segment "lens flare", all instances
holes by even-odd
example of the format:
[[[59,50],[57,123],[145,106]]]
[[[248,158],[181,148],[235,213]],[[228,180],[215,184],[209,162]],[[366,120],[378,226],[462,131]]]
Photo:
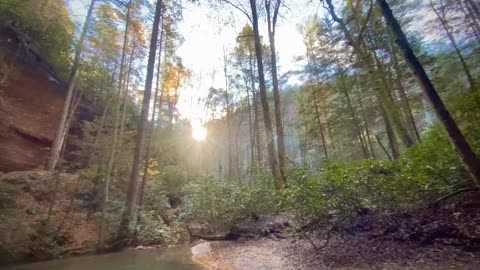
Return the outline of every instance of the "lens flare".
[[[203,141],[206,139],[207,135],[207,129],[204,127],[200,125],[195,125],[193,126],[192,127],[192,138],[196,140],[197,141]]]

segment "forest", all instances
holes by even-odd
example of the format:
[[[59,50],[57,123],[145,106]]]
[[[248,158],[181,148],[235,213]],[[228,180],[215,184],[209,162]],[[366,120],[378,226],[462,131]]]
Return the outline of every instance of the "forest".
[[[480,60],[480,2],[476,0],[109,0],[0,0],[0,268],[10,269],[212,269],[237,270],[274,269],[476,269],[480,263]]]

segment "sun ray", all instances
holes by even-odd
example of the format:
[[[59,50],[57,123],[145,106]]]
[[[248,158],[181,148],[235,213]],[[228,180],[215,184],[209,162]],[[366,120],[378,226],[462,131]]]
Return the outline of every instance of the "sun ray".
[[[207,135],[207,128],[199,124],[197,125],[192,125],[192,138],[196,140],[197,141],[203,141],[206,139]]]

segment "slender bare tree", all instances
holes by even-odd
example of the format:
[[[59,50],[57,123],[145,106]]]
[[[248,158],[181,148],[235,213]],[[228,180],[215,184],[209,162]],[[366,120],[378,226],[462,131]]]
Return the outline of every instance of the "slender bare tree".
[[[75,87],[78,71],[80,67],[80,62],[83,46],[92,16],[94,5],[96,0],[91,0],[79,40],[75,47],[75,55],[72,68],[70,74],[67,90],[67,94],[64,103],[64,105],[60,121],[58,125],[55,137],[51,147],[50,155],[48,160],[47,169],[53,171],[56,167],[66,135],[69,132],[65,130],[68,125],[68,116],[72,105],[74,94]]]
[[[138,124],[137,131],[136,145],[134,155],[133,164],[127,196],[126,209],[121,222],[118,237],[121,241],[119,242],[124,244],[130,240],[131,234],[135,230],[137,218],[137,204],[138,202],[140,179],[141,181],[140,172],[144,158],[145,150],[147,146],[146,141],[146,136],[149,123],[149,111],[155,62],[160,20],[162,12],[162,0],[158,0],[156,4],[148,58],[146,79],[141,111],[140,120]]]
[[[409,65],[414,75],[421,87],[424,93],[428,98],[435,111],[438,118],[441,122],[449,135],[450,141],[461,157],[466,168],[475,184],[480,188],[480,160],[471,147],[458,127],[455,121],[450,114],[436,90],[433,84],[412,49],[400,25],[394,16],[388,4],[385,0],[376,0],[388,25],[391,29],[396,39],[398,45],[402,50],[405,60]]]

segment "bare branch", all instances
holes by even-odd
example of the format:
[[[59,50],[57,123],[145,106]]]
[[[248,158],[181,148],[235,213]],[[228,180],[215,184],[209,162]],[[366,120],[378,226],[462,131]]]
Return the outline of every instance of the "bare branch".
[[[365,20],[364,24],[361,29],[357,40],[357,44],[361,44],[363,38],[363,34],[370,20],[373,9],[373,4],[374,6],[373,0],[371,0],[370,3],[370,8],[367,14],[367,16]]]
[[[279,9],[282,3],[282,0],[276,0],[274,10],[272,24],[273,22],[273,29],[275,29],[276,24],[279,12]]]
[[[229,0],[221,0],[221,1],[226,3],[230,5],[242,13],[247,16],[248,19],[252,24],[253,22],[251,17],[243,5],[238,3],[234,3]]]

